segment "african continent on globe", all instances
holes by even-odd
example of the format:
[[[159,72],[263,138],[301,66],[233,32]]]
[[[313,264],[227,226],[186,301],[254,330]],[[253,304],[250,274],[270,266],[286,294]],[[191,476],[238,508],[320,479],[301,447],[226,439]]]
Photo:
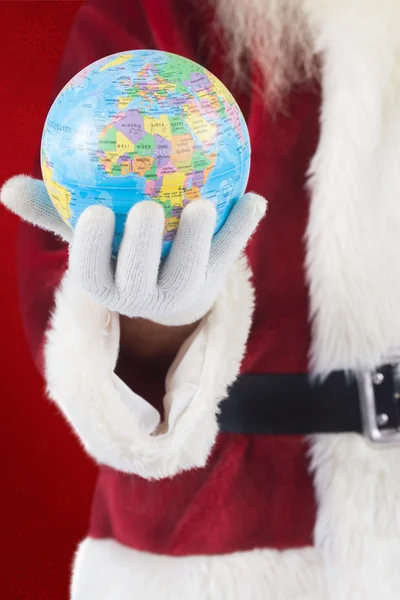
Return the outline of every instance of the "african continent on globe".
[[[217,209],[216,232],[222,226],[232,206],[246,190],[250,165],[250,146],[247,128],[240,110],[231,93],[214,75],[198,64],[174,54],[150,50],[135,50],[108,56],[90,65],[77,74],[61,91],[51,107],[44,126],[41,150],[42,173],[50,198],[65,222],[73,228],[84,209],[91,204],[101,204],[111,208],[117,217],[112,252],[117,255],[127,214],[132,205],[143,200],[153,200],[163,205],[166,217],[163,244],[163,256],[167,255],[178,226],[180,214],[185,205],[200,198],[211,200]]]

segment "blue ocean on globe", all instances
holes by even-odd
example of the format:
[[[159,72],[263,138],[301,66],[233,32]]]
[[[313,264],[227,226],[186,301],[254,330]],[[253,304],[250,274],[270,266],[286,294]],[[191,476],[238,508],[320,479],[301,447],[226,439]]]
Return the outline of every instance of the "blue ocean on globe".
[[[165,225],[163,241],[163,257],[168,254],[178,226],[181,212],[186,205],[201,198],[213,202],[217,212],[216,232],[222,227],[234,203],[245,193],[250,167],[250,142],[245,120],[233,96],[213,74],[194,62],[174,54],[150,50],[134,50],[108,56],[84,68],[62,89],[50,109],[44,127],[41,149],[41,162],[43,178],[51,200],[66,223],[73,228],[84,209],[93,204],[101,204],[112,209],[116,216],[113,255],[117,254],[122,237],[125,221],[130,208],[139,201],[150,200],[160,203],[165,210]]]

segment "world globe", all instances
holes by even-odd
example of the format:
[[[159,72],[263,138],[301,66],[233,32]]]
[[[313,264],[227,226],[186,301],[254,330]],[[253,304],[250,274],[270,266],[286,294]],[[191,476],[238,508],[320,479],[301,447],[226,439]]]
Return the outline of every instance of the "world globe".
[[[113,242],[113,256],[117,255],[123,234],[125,220],[130,209],[135,203],[145,200],[156,201],[164,207],[165,215],[162,255],[167,256],[177,230],[181,213],[186,204],[204,198],[215,205],[217,216],[215,233],[221,228],[234,204],[244,193],[248,180],[250,165],[250,142],[245,120],[232,94],[211,72],[192,61],[174,54],[152,50],[136,50],[110,55],[87,66],[68,82],[52,104],[44,125],[41,148],[41,164],[43,177],[50,199],[65,222],[73,229],[80,215],[89,205],[100,204],[112,209],[115,215],[115,230]]]

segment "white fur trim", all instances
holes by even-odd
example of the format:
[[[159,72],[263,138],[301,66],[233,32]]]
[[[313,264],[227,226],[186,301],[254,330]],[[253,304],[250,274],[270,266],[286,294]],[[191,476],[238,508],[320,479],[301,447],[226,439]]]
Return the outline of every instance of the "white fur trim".
[[[178,557],[169,557],[134,551],[110,540],[87,539],[81,544],[76,557],[72,588],[71,600],[234,600],[326,600],[321,591],[321,567],[312,548],[280,552],[272,550],[257,550],[226,555]]]
[[[313,324],[313,342],[311,361],[313,371],[324,372],[338,368],[371,367],[378,363],[386,352],[400,345],[400,109],[400,2],[396,0],[303,0],[318,39],[318,49],[323,55],[323,92],[320,142],[310,170],[312,197],[307,237],[308,245],[307,266]]]
[[[398,265],[400,258],[400,57],[400,3],[396,0],[304,0],[323,58],[321,134],[318,148],[310,168],[311,207],[307,233],[307,265],[313,334],[310,362],[313,373],[325,374],[332,370],[370,368],[381,362],[385,355],[400,345],[400,281]],[[371,447],[361,436],[360,435],[317,436],[311,449],[319,508],[315,528],[315,545],[323,561],[328,600],[398,600],[400,592],[400,449]]]
[[[311,449],[319,507],[315,531],[315,541],[318,552],[323,560],[329,600],[399,600],[400,590],[400,448],[382,448],[370,447],[362,437],[354,434],[317,436]]]
[[[135,473],[147,478],[161,478],[173,475],[182,470],[204,466],[214,443],[218,429],[216,416],[219,402],[226,395],[227,387],[236,379],[245,348],[253,310],[253,290],[249,280],[250,272],[246,260],[242,257],[233,267],[227,282],[210,313],[203,320],[191,339],[184,345],[167,376],[164,403],[166,415],[164,423],[159,423],[159,413],[145,400],[130,390],[114,373],[118,355],[119,339],[119,316],[94,303],[88,295],[79,288],[68,273],[56,295],[56,306],[45,349],[46,376],[48,394],[57,404],[81,440],[87,452],[99,462],[128,473]]]

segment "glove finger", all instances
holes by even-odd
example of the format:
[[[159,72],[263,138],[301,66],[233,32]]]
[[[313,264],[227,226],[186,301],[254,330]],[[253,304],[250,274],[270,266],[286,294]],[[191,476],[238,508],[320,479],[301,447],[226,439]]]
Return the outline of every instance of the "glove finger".
[[[204,281],[206,269],[210,253],[210,247],[216,221],[216,211],[212,203],[206,200],[196,200],[187,205],[182,212],[177,233],[169,255],[164,266],[160,280],[160,287],[167,292],[181,293],[195,288]]]
[[[161,257],[163,234],[165,222],[164,209],[154,201],[142,201],[133,206],[129,212],[126,222],[122,241],[118,256],[116,271],[116,286],[125,303],[136,297],[149,295],[156,288],[158,273]]]
[[[207,271],[207,277],[217,277],[231,264],[237,259],[246,246],[250,238],[256,229],[259,223],[266,213],[267,205],[267,201],[261,196],[251,192],[246,194],[236,203],[220,231],[215,235],[211,249],[209,265]]]
[[[72,229],[64,222],[51,201],[43,181],[34,179],[24,175],[18,175],[8,180],[2,187],[0,197],[1,202],[11,211],[26,221],[58,235],[68,242],[72,239]]]
[[[100,205],[93,205],[86,208],[79,218],[74,231],[73,239],[70,245],[69,260],[69,269],[81,286],[99,302],[111,301],[115,291],[112,262],[112,246],[115,223],[115,216],[111,209]]]

